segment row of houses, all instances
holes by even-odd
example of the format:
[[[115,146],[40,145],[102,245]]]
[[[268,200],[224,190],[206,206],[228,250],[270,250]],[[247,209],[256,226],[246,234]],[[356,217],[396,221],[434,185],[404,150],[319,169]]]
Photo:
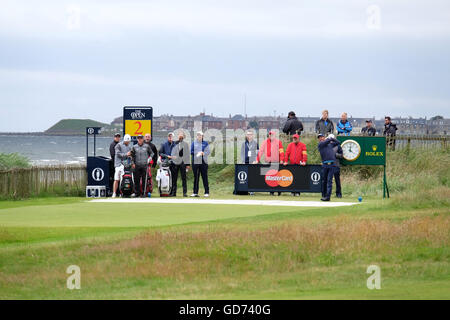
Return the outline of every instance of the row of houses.
[[[165,114],[153,118],[153,131],[158,132],[166,132],[181,128],[191,131],[195,131],[213,129],[221,130],[228,129],[247,129],[251,128],[260,129],[281,129],[286,119],[279,116],[275,117],[271,116],[256,116],[250,117],[237,114],[233,116],[230,114],[228,118],[224,117],[216,117],[212,114],[208,115],[204,113],[194,116],[177,116]],[[422,135],[427,134],[446,135],[450,133],[450,119],[403,118],[392,118],[393,123],[396,123],[398,128],[397,134]],[[382,133],[384,125],[384,119],[366,118],[357,118],[349,117],[348,119],[352,124],[354,133],[359,133],[366,124],[366,119],[371,119],[378,131]],[[303,124],[305,133],[315,133],[315,124],[318,119],[317,117],[298,117]],[[122,117],[118,117],[110,125],[121,128],[123,124]],[[340,118],[329,118],[336,124]]]

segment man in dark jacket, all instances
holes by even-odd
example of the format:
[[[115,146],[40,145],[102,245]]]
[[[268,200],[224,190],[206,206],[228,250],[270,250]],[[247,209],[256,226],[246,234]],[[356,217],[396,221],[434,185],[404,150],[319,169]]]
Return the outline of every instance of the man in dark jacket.
[[[340,161],[343,157],[343,151],[340,145],[341,144],[336,144],[333,149],[334,149],[336,157],[336,161],[335,162],[336,166],[334,174],[334,177],[336,185],[336,197],[338,198],[342,198],[342,194],[340,176]],[[334,135],[329,135],[328,138],[334,138]]]
[[[395,150],[395,141],[396,131],[398,130],[396,124],[394,124],[391,122],[391,118],[388,116],[386,116],[385,119],[385,123],[384,128],[383,135],[386,136],[386,145],[392,149],[393,150]]]
[[[174,168],[172,180],[173,180],[172,188],[172,192],[171,196],[176,197],[177,188],[178,172],[180,172],[182,181],[183,191],[183,197],[187,197],[187,181],[186,174],[189,168],[190,154],[190,149],[188,144],[184,140],[185,135],[181,130],[178,136],[178,141],[175,142],[175,146],[172,151],[173,157],[172,159],[174,164]]]
[[[290,111],[288,115],[288,118],[284,126],[282,131],[287,134],[290,135],[298,134],[300,135],[303,130],[303,126],[301,121],[298,120],[296,116],[294,111]]]
[[[115,147],[120,141],[121,135],[118,133],[117,132],[114,136],[114,138],[113,142],[111,142],[109,149],[111,158],[114,162],[115,156]]]
[[[155,168],[157,164],[157,162],[158,152],[156,147],[151,141],[151,136],[148,132],[144,137],[144,143],[149,145],[153,153],[152,159],[153,161],[152,167]]]
[[[199,186],[200,176],[202,177],[203,185],[205,189],[204,197],[209,197],[208,167],[208,157],[210,154],[210,150],[208,142],[203,140],[204,134],[200,130],[197,134],[197,139],[192,142],[190,150],[192,167],[193,167],[194,181],[194,187],[193,193],[190,197],[198,197]]]
[[[334,149],[335,146],[340,145],[339,141],[331,137],[326,139],[323,134],[319,134],[318,137],[319,140],[318,149],[322,159],[322,201],[330,201],[332,190],[332,183],[334,174],[336,170],[336,153]]]
[[[171,131],[168,135],[166,143],[162,143],[159,152],[160,158],[161,156],[161,161],[168,160],[166,159],[171,160],[172,160],[173,156],[172,155],[172,151],[175,146],[175,141],[174,143],[173,139],[174,134]],[[171,172],[172,182],[172,186],[174,185],[174,181],[173,179],[175,175],[175,167],[174,162],[170,161],[170,165],[169,168]]]
[[[376,130],[373,126],[372,120],[371,119],[367,119],[369,120],[366,120],[366,126],[361,130],[361,134],[367,136],[375,136],[376,134]]]
[[[316,122],[315,129],[317,134],[321,134],[324,136],[326,136],[334,131],[334,125],[332,121],[328,118],[329,112],[328,114],[328,110],[324,110],[322,113],[322,117]]]
[[[133,175],[135,187],[135,194],[138,198],[141,194],[141,184],[142,186],[142,195],[145,196],[145,189],[144,191],[146,181],[145,181],[148,165],[148,160],[152,157],[153,153],[149,145],[144,143],[144,136],[140,134],[137,138],[138,143],[133,146],[130,151],[131,156],[132,160],[132,165],[134,169]]]
[[[167,140],[166,142],[162,143],[159,152],[160,157],[161,155],[161,160],[172,159],[172,149],[174,148],[175,144],[175,143],[173,140],[173,135],[174,135],[171,131],[168,135]]]

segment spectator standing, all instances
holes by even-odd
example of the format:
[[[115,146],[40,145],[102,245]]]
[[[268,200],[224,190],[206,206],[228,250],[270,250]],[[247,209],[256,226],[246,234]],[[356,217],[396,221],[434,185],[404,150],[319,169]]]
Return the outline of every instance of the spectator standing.
[[[111,160],[113,160],[109,162],[110,169],[109,167],[110,174],[109,177],[110,177],[109,186],[111,191],[114,193],[114,181],[115,167],[114,163],[115,159],[115,147],[120,141],[121,136],[120,133],[116,133],[114,136],[113,140],[110,145],[109,149]]]
[[[116,133],[114,136],[114,138],[110,145],[109,149],[111,158],[114,162],[115,156],[115,147],[120,141],[121,136],[120,133]]]
[[[187,197],[187,179],[186,175],[189,168],[189,155],[190,153],[189,146],[184,140],[184,134],[181,130],[178,137],[178,141],[175,142],[175,146],[172,151],[173,155],[174,171],[172,188],[172,192],[171,196],[176,197],[177,188],[178,172],[180,172],[181,177],[182,181],[183,193],[183,197]]]
[[[373,126],[372,120],[370,119],[369,119],[364,122],[366,122],[366,126],[365,127],[361,129],[361,134],[367,136],[375,136],[376,134],[376,130]]]
[[[352,124],[348,121],[347,117],[347,113],[343,112],[345,113],[342,113],[341,118],[337,124],[336,128],[337,130],[337,134],[340,135],[349,136],[352,130]]]
[[[171,172],[172,186],[174,185],[173,180],[175,168],[175,166],[171,160],[172,160],[172,151],[175,146],[175,142],[173,140],[174,133],[170,132],[167,137],[167,141],[161,144],[160,151],[159,149],[159,154],[161,158],[161,161],[168,160],[170,161],[169,169]]]
[[[385,121],[383,135],[386,136],[386,145],[392,149],[393,150],[395,150],[395,141],[396,131],[398,130],[396,124],[393,124],[390,116],[385,116]]]
[[[292,135],[296,134],[300,135],[303,130],[303,125],[301,121],[297,119],[296,115],[294,111],[290,111],[288,115],[288,119],[285,123],[282,131],[286,134],[288,135]]]
[[[242,144],[241,149],[241,163],[247,164],[251,164],[255,162],[258,154],[259,146],[256,140],[254,140],[253,131],[249,130],[246,133],[246,138],[244,143]]]
[[[197,139],[191,143],[191,155],[192,159],[191,161],[193,168],[194,180],[194,184],[193,193],[190,197],[198,197],[200,176],[201,174],[203,184],[205,191],[204,196],[209,197],[208,167],[208,157],[210,153],[209,143],[203,140],[203,132],[199,131],[197,134]]]
[[[321,134],[324,136],[329,135],[327,134],[333,133],[334,129],[334,125],[332,121],[328,118],[329,112],[328,114],[328,110],[324,110],[322,113],[322,117],[316,122],[315,129],[317,134]]]
[[[295,134],[291,137],[293,137],[293,142],[288,145],[286,152],[284,161],[284,165],[290,164],[299,165],[305,166],[307,161],[307,152],[306,145],[299,140],[300,136],[297,134]],[[294,193],[296,192],[292,192],[292,195],[296,195],[300,196],[300,192]]]
[[[284,159],[284,151],[282,143],[279,139],[276,138],[276,132],[272,130],[268,133],[268,138],[263,142],[261,147],[258,153],[255,164],[261,162],[263,155],[266,163],[283,163]],[[274,192],[270,192],[271,195],[274,195]],[[278,195],[281,195],[281,192],[278,192]]]

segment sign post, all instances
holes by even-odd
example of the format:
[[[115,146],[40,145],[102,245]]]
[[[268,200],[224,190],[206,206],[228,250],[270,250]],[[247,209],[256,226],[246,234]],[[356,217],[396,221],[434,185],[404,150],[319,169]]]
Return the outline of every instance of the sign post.
[[[386,179],[386,138],[384,137],[351,136],[338,136],[337,139],[341,142],[341,146],[343,150],[343,159],[340,160],[343,165],[381,165],[384,167],[383,178],[383,198],[388,197],[389,199],[389,191]]]
[[[87,164],[86,168],[87,172],[87,176],[86,197],[105,197],[112,192],[112,186],[111,165],[113,160],[102,156],[96,156],[96,136],[100,133],[101,129],[100,127],[86,127],[86,160]],[[89,156],[89,136],[93,136],[94,142],[94,149],[93,156]]]
[[[153,111],[152,107],[146,106],[139,107],[131,106],[125,106],[123,112],[123,125],[124,135],[129,134],[132,138],[133,142],[135,142],[138,135],[152,134],[153,115]]]

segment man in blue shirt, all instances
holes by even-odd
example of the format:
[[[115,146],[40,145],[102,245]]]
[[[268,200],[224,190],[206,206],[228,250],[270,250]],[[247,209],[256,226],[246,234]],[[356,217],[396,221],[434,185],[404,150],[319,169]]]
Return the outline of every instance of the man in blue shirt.
[[[168,135],[168,138],[166,142],[162,143],[160,148],[159,153],[161,157],[161,160],[172,159],[172,150],[175,146],[175,142],[173,140],[173,134],[171,131]]]
[[[203,140],[203,132],[199,131],[197,134],[197,139],[191,143],[191,149],[192,165],[194,177],[194,184],[193,193],[190,197],[198,197],[199,185],[200,176],[201,174],[203,184],[205,191],[204,196],[209,197],[208,169],[208,155],[210,154],[209,143]]]
[[[336,152],[333,147],[340,145],[339,141],[331,137],[326,139],[323,134],[319,134],[318,137],[319,140],[318,149],[322,159],[322,201],[330,201],[332,191],[332,187],[333,177],[335,172],[337,168],[336,163]]]
[[[349,136],[352,130],[352,125],[347,119],[347,113],[344,112],[341,116],[341,118],[337,124],[336,128],[337,130],[337,134],[340,135]]]

